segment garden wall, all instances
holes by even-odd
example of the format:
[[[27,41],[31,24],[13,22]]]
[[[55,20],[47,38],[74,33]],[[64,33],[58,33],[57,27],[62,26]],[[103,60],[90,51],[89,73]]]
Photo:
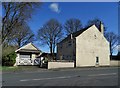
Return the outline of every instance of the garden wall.
[[[74,62],[48,62],[48,69],[63,68],[74,68]]]
[[[120,60],[111,60],[110,62],[110,66],[120,66]]]

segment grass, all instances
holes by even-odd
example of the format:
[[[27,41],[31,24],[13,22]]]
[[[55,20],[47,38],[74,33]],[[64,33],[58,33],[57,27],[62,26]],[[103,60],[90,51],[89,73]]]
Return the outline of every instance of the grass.
[[[14,66],[16,67],[12,66],[0,66],[0,71],[6,72],[7,71],[26,71],[33,70],[37,70],[37,68],[40,69],[39,67],[35,66]]]
[[[18,67],[8,66],[10,67],[6,66],[0,66],[0,71],[13,71],[18,69]]]

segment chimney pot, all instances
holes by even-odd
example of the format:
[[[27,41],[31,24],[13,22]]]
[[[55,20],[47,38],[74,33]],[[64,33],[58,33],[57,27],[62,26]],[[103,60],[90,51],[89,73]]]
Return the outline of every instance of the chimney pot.
[[[71,39],[73,39],[73,36],[71,32]]]
[[[104,33],[104,26],[102,22],[100,22],[100,31],[103,35]]]

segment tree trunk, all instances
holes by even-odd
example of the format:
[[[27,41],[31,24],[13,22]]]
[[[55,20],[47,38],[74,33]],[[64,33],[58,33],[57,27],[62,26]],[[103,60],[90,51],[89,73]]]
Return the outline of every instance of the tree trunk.
[[[50,43],[50,44],[50,53],[52,56],[53,51],[52,48],[53,50],[52,43]]]
[[[112,49],[111,40],[110,43],[110,59],[112,59]]]
[[[21,46],[21,41],[18,41],[18,48],[22,47]]]

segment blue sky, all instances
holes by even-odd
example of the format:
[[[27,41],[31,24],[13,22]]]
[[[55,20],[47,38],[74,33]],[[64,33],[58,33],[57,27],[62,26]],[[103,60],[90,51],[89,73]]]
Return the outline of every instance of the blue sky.
[[[66,20],[72,18],[76,18],[80,19],[84,27],[87,24],[88,20],[96,18],[98,18],[102,21],[103,21],[106,27],[107,27],[107,31],[112,31],[117,34],[118,32],[118,3],[116,2],[73,2],[75,3],[67,2],[44,2],[41,7],[34,11],[32,18],[28,23],[31,28],[36,35],[38,30],[45,22],[46,22],[50,19],[53,18],[57,19],[61,24],[64,24]],[[38,42],[34,44],[40,49],[45,52],[49,52],[49,48],[46,46],[41,46]],[[115,52],[116,54],[116,51]]]
[[[98,18],[102,21],[103,21],[106,27],[107,27],[107,31],[112,31],[117,34],[118,32],[118,3],[116,2],[43,2],[42,6],[41,7],[36,9],[33,14],[32,17],[28,22],[28,24],[35,34],[37,34],[38,29],[49,20],[52,18],[54,18],[58,20],[61,24],[64,24],[66,20],[70,19],[71,18],[78,18],[82,23],[84,27],[87,24],[88,20],[95,19],[93,18]],[[39,41],[34,43],[37,47],[44,52],[49,52],[49,47],[48,49],[47,45],[43,46],[38,43]],[[0,9],[0,15],[1,13],[1,7]],[[116,51],[115,52],[116,54]]]

